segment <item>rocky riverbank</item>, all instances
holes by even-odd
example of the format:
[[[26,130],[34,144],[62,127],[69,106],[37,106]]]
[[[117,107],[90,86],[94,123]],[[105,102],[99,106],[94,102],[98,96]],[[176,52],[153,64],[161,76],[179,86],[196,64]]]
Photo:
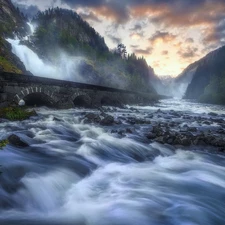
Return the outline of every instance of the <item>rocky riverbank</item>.
[[[25,120],[10,120],[3,119],[0,123],[0,144],[0,213],[0,224],[34,224],[60,225],[65,224],[71,225],[90,224],[105,224],[106,220],[113,224],[171,224],[171,218],[178,223],[202,224],[202,218],[207,218],[203,223],[212,225],[224,224],[224,187],[225,172],[224,151],[222,142],[224,138],[224,107],[212,105],[205,105],[183,101],[168,100],[149,106],[104,107],[97,109],[76,108],[61,110],[52,109],[45,107],[35,108],[37,115]]]
[[[168,145],[175,149],[179,148],[196,149],[209,149],[214,151],[225,152],[225,114],[219,114],[212,112],[196,113],[185,111],[171,110],[161,108],[148,111],[146,110],[142,110],[141,107],[132,107],[126,106],[121,108],[115,107],[101,107],[97,109],[79,109],[79,115],[77,115],[81,124],[85,124],[103,128],[109,133],[119,138],[130,137],[140,140],[146,143],[151,143],[155,142]],[[19,108],[11,108],[0,109],[0,121],[11,120],[21,120],[28,119],[32,116],[39,116],[34,110],[30,110]],[[16,136],[9,136],[8,143],[18,146],[18,143],[23,143],[23,140]],[[54,116],[53,121],[60,123],[63,122],[60,118]]]
[[[130,107],[124,109],[120,109],[112,107],[103,107],[98,111],[90,113],[83,112],[81,119],[84,123],[95,124],[102,126],[107,126],[109,130],[112,134],[116,134],[122,137],[132,134],[153,142],[157,142],[163,144],[167,144],[176,147],[201,146],[202,148],[207,147],[211,147],[221,152],[225,152],[225,114],[219,115],[213,112],[209,113],[195,114],[186,112],[170,110],[163,110],[159,109],[149,113],[144,113],[136,108]]]

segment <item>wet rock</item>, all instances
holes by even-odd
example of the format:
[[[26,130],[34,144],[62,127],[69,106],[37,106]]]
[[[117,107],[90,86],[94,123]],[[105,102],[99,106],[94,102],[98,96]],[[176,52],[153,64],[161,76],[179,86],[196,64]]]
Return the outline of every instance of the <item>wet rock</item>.
[[[160,143],[163,144],[165,143],[165,138],[162,136],[158,137],[155,139],[155,141]]]
[[[127,128],[126,131],[126,133],[128,133],[132,134],[134,132],[129,128]]]
[[[13,134],[9,136],[8,139],[9,143],[14,146],[19,147],[28,147],[29,145],[21,139],[21,138],[14,134]]]
[[[189,128],[188,126],[184,126],[180,128],[180,132],[186,132],[190,129]]]
[[[225,123],[223,122],[225,121],[221,118],[215,118],[217,119],[213,119],[213,122],[221,124]]]
[[[102,120],[101,119],[99,115],[94,113],[89,113],[85,116],[84,123],[98,123]]]
[[[193,132],[197,132],[197,128],[195,127],[190,127],[189,126],[188,131]]]
[[[208,113],[209,116],[218,116],[218,114],[213,112]]]
[[[119,130],[117,133],[122,136],[126,136],[124,134],[124,130]]]
[[[190,146],[191,144],[191,140],[185,137],[180,140],[180,144],[184,146]]]
[[[203,124],[207,125],[211,125],[211,122],[209,121],[203,121]]]
[[[151,133],[149,133],[145,136],[149,139],[155,139],[157,137],[155,133],[149,132]]]
[[[111,129],[111,133],[113,133],[111,134],[118,133],[118,131],[113,129],[112,131]]]
[[[53,121],[59,122],[62,122],[62,120],[56,117],[55,118],[54,116]]]
[[[173,111],[170,111],[170,113],[173,117],[177,118],[181,117],[181,114],[177,112]]]
[[[221,147],[225,147],[225,140],[221,138],[217,139],[214,141],[214,146]]]
[[[115,124],[120,125],[122,124],[122,121],[120,120],[115,120],[115,122],[114,120]]]
[[[128,118],[127,122],[132,125],[136,124],[136,119],[133,117],[129,117],[131,118]]]
[[[105,126],[109,126],[113,125],[114,121],[114,117],[109,115],[108,115],[104,117],[100,122],[101,125]]]

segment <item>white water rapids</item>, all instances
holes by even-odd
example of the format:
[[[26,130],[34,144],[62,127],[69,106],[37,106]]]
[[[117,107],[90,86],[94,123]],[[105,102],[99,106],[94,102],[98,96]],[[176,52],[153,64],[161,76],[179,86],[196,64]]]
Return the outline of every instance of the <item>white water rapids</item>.
[[[78,120],[84,110],[73,109],[57,111],[39,107],[38,116],[26,121],[16,122],[0,122],[0,140],[13,133],[17,134],[29,143],[30,147],[23,150],[9,145],[0,152],[0,162],[2,174],[0,176],[0,225],[37,224],[62,225],[148,225],[225,225],[225,156],[181,149],[175,150],[163,145],[155,143],[147,143],[137,136],[131,134],[120,138],[106,131],[110,128],[84,124]],[[111,114],[115,117],[133,113],[129,109],[119,110]],[[167,100],[157,106],[164,110],[168,110],[172,103]],[[148,112],[155,111],[154,107],[143,108],[139,107],[140,115]],[[177,103],[176,108],[184,109],[184,103]],[[200,108],[199,104],[191,103],[193,107]],[[219,112],[215,106],[209,110]],[[143,126],[135,128],[141,133]],[[117,125],[124,128],[127,124]]]

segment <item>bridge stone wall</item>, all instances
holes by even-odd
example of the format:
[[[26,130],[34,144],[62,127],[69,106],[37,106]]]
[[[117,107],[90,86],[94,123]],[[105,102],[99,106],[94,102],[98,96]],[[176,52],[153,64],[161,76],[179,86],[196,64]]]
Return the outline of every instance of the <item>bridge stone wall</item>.
[[[93,85],[84,84],[66,81],[57,80],[45,78],[31,76],[10,74],[11,73],[0,73],[0,103],[7,102],[14,103],[18,104],[21,100],[33,94],[39,95],[38,94],[46,96],[46,98],[53,106],[61,108],[69,108],[74,107],[74,101],[77,97],[82,96],[89,102],[90,106],[101,106],[103,98],[109,100],[113,104],[130,104],[141,103],[148,100],[148,95],[134,92],[111,88]]]

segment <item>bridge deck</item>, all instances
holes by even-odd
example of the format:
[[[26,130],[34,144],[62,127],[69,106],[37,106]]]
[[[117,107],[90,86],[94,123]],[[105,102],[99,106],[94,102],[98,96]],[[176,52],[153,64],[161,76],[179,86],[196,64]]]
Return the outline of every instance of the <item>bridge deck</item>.
[[[114,88],[101,86],[89,84],[75,82],[62,80],[53,79],[41,77],[34,76],[28,75],[15,74],[11,73],[4,72],[0,73],[0,77],[4,78],[3,82],[5,81],[21,83],[29,83],[47,85],[53,85],[61,87],[71,87],[84,89],[88,89],[101,91],[116,92],[135,94],[140,94],[140,93],[132,91],[125,90]],[[2,83],[1,79],[0,80]]]

